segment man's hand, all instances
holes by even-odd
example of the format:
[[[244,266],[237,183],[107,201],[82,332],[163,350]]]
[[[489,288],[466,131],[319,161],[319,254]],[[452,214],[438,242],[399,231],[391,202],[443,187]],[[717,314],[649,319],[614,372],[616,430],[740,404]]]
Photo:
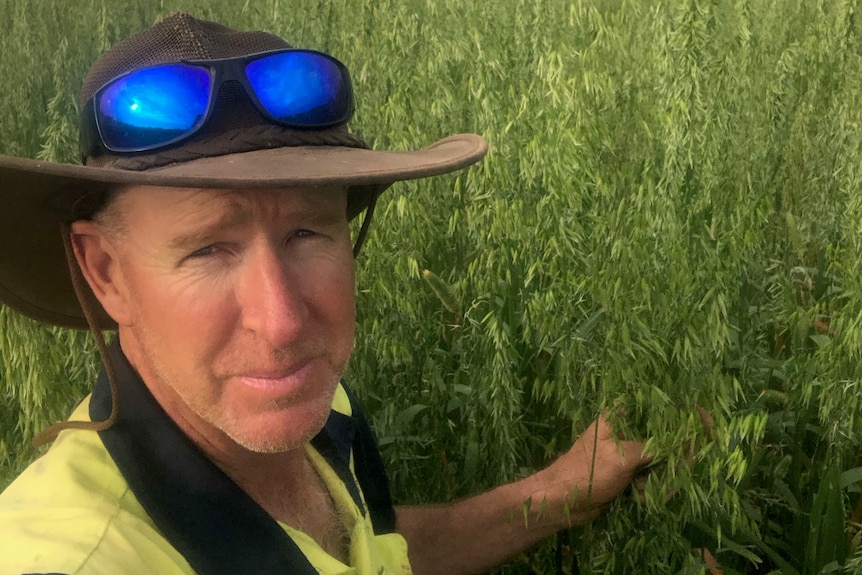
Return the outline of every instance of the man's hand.
[[[601,417],[590,425],[569,450],[546,468],[521,480],[498,487],[487,492],[455,503],[397,508],[397,527],[408,543],[410,560],[417,575],[442,573],[453,574],[481,573],[554,533],[564,528],[589,522],[602,514],[609,503],[631,484],[638,469],[651,460],[643,454],[644,444],[614,436],[611,426],[605,417]],[[701,410],[701,418],[708,427],[712,419]]]
[[[555,505],[570,516],[563,527],[586,523],[600,515],[606,505],[630,485],[638,468],[648,463],[651,459],[643,455],[644,443],[624,440],[614,437],[610,422],[603,416],[593,422],[577,440],[570,449],[547,468],[537,473],[534,477],[539,486],[544,486],[546,506]]]
[[[643,457],[643,443],[631,441],[615,441],[610,425],[605,418],[599,418],[590,425],[569,450],[548,467],[519,481],[501,486],[480,495],[453,504],[396,508],[398,529],[408,542],[410,559],[415,573],[478,573],[486,570],[552,534],[571,525],[586,523],[602,514],[605,505],[631,484],[636,468],[650,459]]]

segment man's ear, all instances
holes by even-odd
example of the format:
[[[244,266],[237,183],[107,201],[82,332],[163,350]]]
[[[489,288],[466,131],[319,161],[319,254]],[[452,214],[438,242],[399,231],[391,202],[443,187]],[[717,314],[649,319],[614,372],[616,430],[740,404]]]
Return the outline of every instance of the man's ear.
[[[123,274],[118,262],[116,249],[105,235],[92,221],[75,221],[70,226],[70,238],[76,259],[84,277],[95,296],[105,310],[118,325],[130,325],[131,321],[128,292]]]

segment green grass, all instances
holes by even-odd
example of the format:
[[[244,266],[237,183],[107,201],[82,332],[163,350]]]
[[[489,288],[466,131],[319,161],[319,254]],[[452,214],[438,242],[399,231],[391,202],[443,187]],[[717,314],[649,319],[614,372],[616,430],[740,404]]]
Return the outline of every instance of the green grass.
[[[728,573],[817,573],[836,560],[856,570],[850,511],[857,503],[862,404],[859,380],[862,343],[862,196],[860,192],[862,63],[855,1],[593,1],[538,0],[464,3],[451,0],[355,2],[105,1],[80,5],[58,0],[0,0],[0,153],[74,162],[77,89],[92,59],[108,45],[179,7],[239,28],[271,30],[300,46],[330,51],[351,68],[359,101],[353,128],[377,148],[419,147],[454,132],[474,131],[488,138],[492,151],[482,164],[462,174],[400,185],[388,192],[358,266],[358,336],[348,377],[358,388],[380,437],[399,502],[437,501],[458,497],[528,473],[552,459],[603,409],[622,404],[629,415],[620,425],[628,435],[646,437],[669,471],[651,481],[646,505],[622,498],[597,526],[562,534],[535,552],[515,559],[502,573],[702,573],[694,547],[709,547]],[[45,328],[0,309],[0,486],[34,456],[26,444],[38,428],[68,412],[93,381],[93,347],[84,335]],[[717,419],[713,442],[706,441],[693,406],[705,406]],[[690,469],[678,462],[691,437],[697,458]],[[828,546],[809,533],[833,533]]]

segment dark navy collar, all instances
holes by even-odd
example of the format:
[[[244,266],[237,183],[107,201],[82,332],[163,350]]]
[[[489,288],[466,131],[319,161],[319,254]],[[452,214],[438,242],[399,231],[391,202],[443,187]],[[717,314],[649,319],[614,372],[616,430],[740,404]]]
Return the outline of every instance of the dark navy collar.
[[[157,402],[124,356],[117,338],[109,348],[109,357],[117,373],[119,392],[119,418],[110,429],[99,432],[104,445],[138,500],[163,534],[199,574],[282,573],[314,575],[318,573],[279,524],[207,457],[180,429]],[[365,513],[358,487],[348,464],[357,426],[354,417],[332,411],[324,428],[311,442],[344,482],[360,510]],[[93,392],[90,404],[90,418],[95,421],[107,419],[111,408],[110,386],[103,367]]]

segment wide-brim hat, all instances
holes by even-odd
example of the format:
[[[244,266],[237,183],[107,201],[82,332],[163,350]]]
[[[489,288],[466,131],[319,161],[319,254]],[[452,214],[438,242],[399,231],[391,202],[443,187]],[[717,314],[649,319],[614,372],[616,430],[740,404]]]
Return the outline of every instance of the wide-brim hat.
[[[65,327],[86,328],[87,323],[73,287],[62,240],[63,224],[88,217],[112,188],[123,185],[147,185],[183,188],[260,189],[340,185],[348,187],[348,216],[353,218],[373,202],[379,194],[396,181],[429,177],[454,171],[479,161],[488,149],[483,137],[472,134],[461,134],[444,138],[423,149],[410,151],[384,151],[367,149],[361,139],[348,132],[346,126],[316,130],[297,130],[268,124],[239,93],[219,93],[215,116],[197,136],[169,150],[128,156],[107,154],[85,158],[85,165],[46,162],[0,155],[0,302],[36,320]],[[135,69],[170,62],[229,58],[290,47],[282,38],[262,32],[241,32],[179,12],[116,45],[95,62],[82,88],[81,108],[106,81]],[[98,327],[108,329],[116,326],[100,306],[96,311]]]

